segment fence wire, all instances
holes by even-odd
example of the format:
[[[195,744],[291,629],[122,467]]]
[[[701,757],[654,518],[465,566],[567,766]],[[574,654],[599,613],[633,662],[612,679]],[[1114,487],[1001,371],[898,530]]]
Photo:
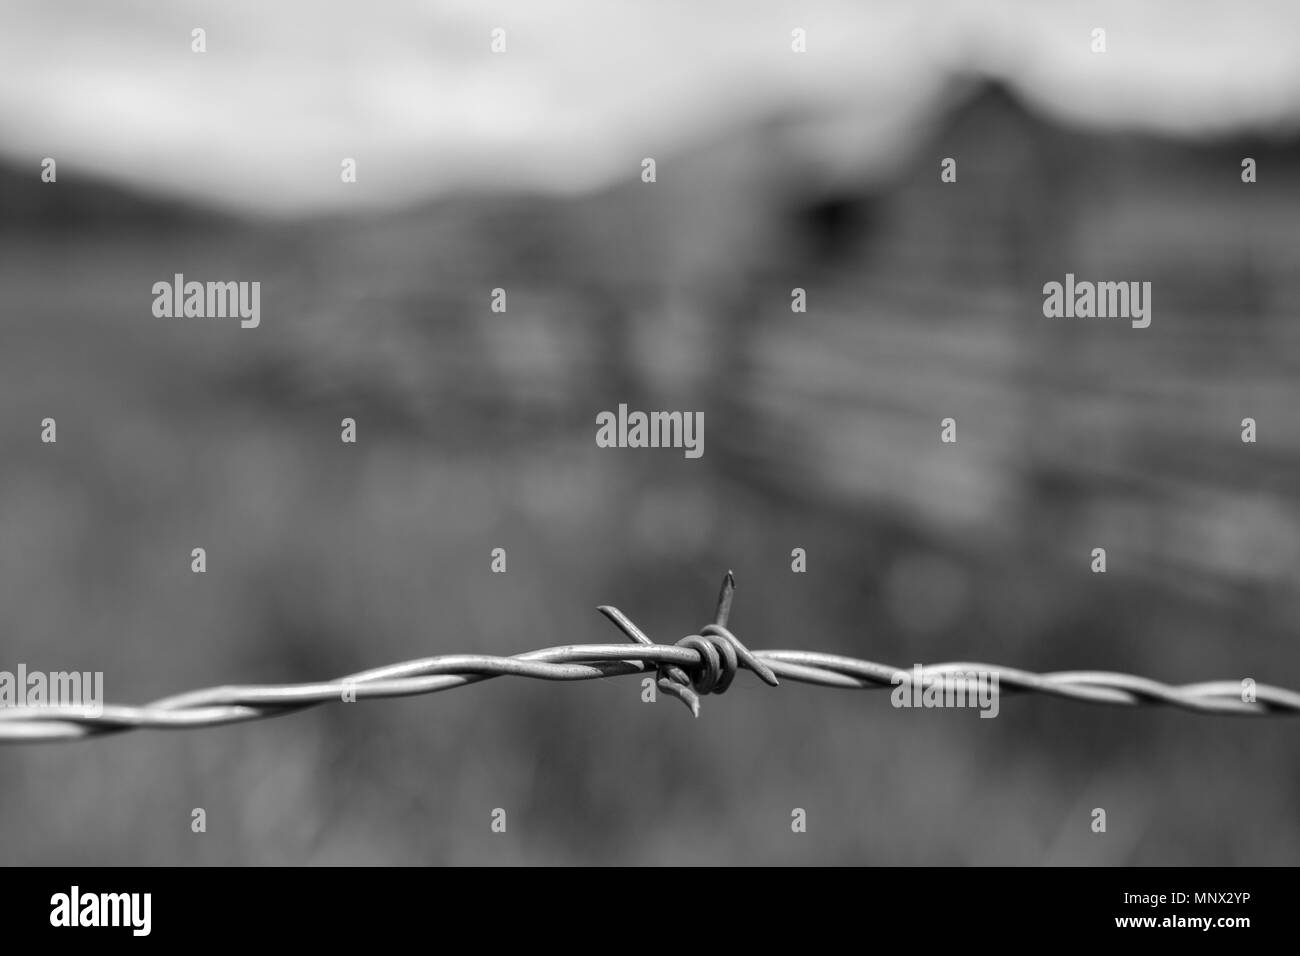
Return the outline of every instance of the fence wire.
[[[726,573],[712,623],[673,645],[656,644],[616,607],[602,606],[598,609],[635,644],[593,644],[550,647],[508,657],[476,654],[443,655],[401,662],[318,683],[219,686],[182,693],[141,706],[105,705],[101,707],[56,705],[0,707],[0,742],[36,742],[85,738],[142,729],[183,729],[224,725],[279,716],[323,703],[430,694],[506,675],[554,681],[581,681],[654,672],[661,691],[681,700],[698,716],[700,696],[723,693],[743,668],[774,688],[782,678],[829,688],[878,689],[923,683],[965,693],[972,675],[996,675],[995,694],[1031,692],[1095,703],[1131,706],[1164,704],[1202,713],[1245,716],[1293,715],[1300,713],[1300,692],[1265,684],[1254,684],[1250,694],[1243,693],[1243,680],[1219,680],[1174,686],[1132,674],[1098,671],[1067,671],[1041,674],[1003,666],[964,662],[940,663],[909,670],[847,656],[804,650],[750,650],[726,627],[735,589],[734,575]]]

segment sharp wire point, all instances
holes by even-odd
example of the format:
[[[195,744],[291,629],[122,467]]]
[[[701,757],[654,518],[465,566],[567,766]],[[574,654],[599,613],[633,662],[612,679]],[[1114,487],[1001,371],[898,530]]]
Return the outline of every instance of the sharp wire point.
[[[728,570],[723,579],[717,602],[714,623],[724,627],[727,623],[733,601],[736,584],[734,573]]]
[[[631,640],[635,643],[646,645],[654,645],[653,641],[622,612],[618,608],[608,605],[601,605],[596,609],[613,623]]]

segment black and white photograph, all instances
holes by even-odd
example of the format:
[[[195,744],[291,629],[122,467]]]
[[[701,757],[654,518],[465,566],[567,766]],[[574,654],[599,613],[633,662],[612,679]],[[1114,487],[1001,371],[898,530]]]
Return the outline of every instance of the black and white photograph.
[[[1300,4],[1217,0],[706,0],[2,0],[0,15],[0,863],[15,885],[46,869],[52,889],[1,918],[92,939],[189,938],[160,895],[174,878],[230,887],[257,870],[399,871],[409,868],[880,867],[969,881],[1111,880],[1070,918],[1149,941],[1167,927],[1239,946],[1261,929],[1249,874],[1300,862]],[[1139,879],[1145,868],[1181,868],[1186,876]]]

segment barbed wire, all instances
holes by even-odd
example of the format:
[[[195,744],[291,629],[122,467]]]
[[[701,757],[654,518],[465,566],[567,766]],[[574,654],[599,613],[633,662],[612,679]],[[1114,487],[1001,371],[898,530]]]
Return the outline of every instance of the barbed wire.
[[[673,645],[656,644],[616,607],[597,608],[635,644],[562,645],[507,657],[476,654],[444,655],[391,664],[322,683],[221,686],[182,693],[142,706],[29,705],[0,708],[0,742],[36,742],[86,738],[144,729],[183,729],[224,725],[284,715],[323,703],[432,694],[504,675],[555,681],[581,681],[655,672],[659,689],[683,701],[698,718],[700,696],[725,693],[740,669],[748,669],[772,687],[782,678],[834,688],[878,689],[918,684],[941,688],[944,694],[970,693],[970,680],[995,675],[991,694],[1030,692],[1096,703],[1129,706],[1164,704],[1202,713],[1243,716],[1300,715],[1300,693],[1280,687],[1228,679],[1174,686],[1131,674],[1096,671],[1038,673],[994,665],[960,662],[926,665],[907,670],[847,656],[804,650],[749,650],[727,627],[735,586],[733,573],[726,573],[712,623]]]

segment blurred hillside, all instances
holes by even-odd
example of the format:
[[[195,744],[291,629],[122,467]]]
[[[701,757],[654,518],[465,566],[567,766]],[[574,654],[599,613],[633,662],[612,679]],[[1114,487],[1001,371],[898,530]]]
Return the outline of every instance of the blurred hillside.
[[[503,653],[614,635],[592,607],[618,603],[653,636],[672,641],[705,622],[720,573],[734,566],[740,579],[734,629],[750,646],[820,648],[897,664],[962,658],[1045,669],[1126,669],[1173,681],[1242,676],[1295,686],[1300,434],[1292,312],[1300,237],[1300,140],[1197,140],[1071,129],[1027,109],[1001,85],[958,83],[883,176],[824,175],[799,113],[775,113],[661,164],[658,184],[642,185],[633,151],[623,183],[569,198],[467,192],[394,213],[255,224],[65,176],[49,187],[25,168],[0,171],[0,431],[0,604],[6,616],[5,658],[47,668],[104,669],[110,697],[131,702],[208,684],[319,678],[409,657],[460,651]],[[561,686],[497,682],[429,699],[328,708],[258,725],[0,753],[0,861],[11,863],[681,862],[1294,863],[1300,856],[1294,726],[1094,709],[1055,701],[1007,699],[996,722],[891,710],[884,697],[744,682],[692,722],[675,708],[644,709],[634,683]],[[594,448],[595,412],[620,404],[705,411],[707,452],[701,460]],[[262,281],[262,327],[153,319],[149,287],[173,275]],[[1152,327],[1043,318],[1041,284],[1065,275],[1153,282]],[[496,805],[517,812],[519,838],[491,843],[484,820]],[[1109,809],[1109,838],[1089,841],[1087,810]],[[789,807],[810,809],[807,840],[789,840]],[[209,808],[210,839],[189,834],[190,807]],[[60,422],[56,447],[35,440],[44,416]],[[338,442],[341,417],[357,418],[360,444]],[[939,420],[958,419],[957,446],[938,443]],[[808,549],[809,574],[789,573],[790,548]],[[507,547],[509,573],[488,574],[488,553]],[[208,548],[210,572],[190,574],[189,550]],[[1087,573],[1095,546],[1108,548],[1109,574]],[[1259,160],[1259,183],[1240,183],[1241,157]],[[808,289],[809,313],[790,313],[791,287]],[[1259,421],[1259,445],[1239,442],[1244,416]],[[945,156],[958,159],[958,183],[938,181]],[[488,310],[496,286],[508,290],[508,313]]]

